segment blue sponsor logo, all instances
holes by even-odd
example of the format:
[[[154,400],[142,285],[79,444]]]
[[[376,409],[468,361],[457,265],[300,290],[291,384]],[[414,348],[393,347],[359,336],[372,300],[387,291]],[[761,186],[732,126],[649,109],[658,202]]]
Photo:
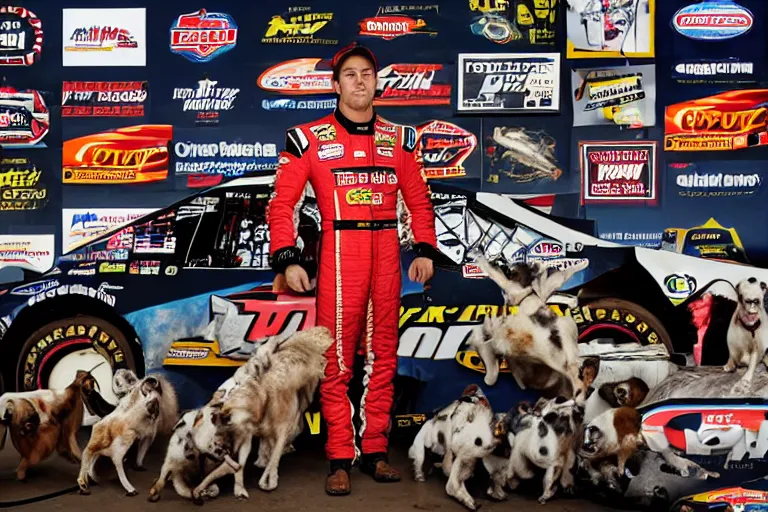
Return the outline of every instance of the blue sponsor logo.
[[[278,166],[278,152],[276,144],[255,142],[254,143],[221,141],[208,143],[204,142],[178,141],[173,144],[175,159],[175,175],[205,174],[214,175],[222,175],[229,178],[242,176],[247,173],[255,172],[274,171]]]
[[[10,293],[13,295],[28,296],[36,295],[40,293],[43,293],[59,286],[60,284],[57,279],[51,280],[41,281],[24,285],[13,289]]]
[[[712,41],[730,39],[745,34],[750,31],[754,24],[754,17],[749,10],[731,0],[707,0],[700,3],[689,5],[677,11],[674,15],[672,21],[673,26],[678,33],[691,39]]]
[[[334,96],[333,98],[299,99],[286,98],[272,99],[264,99],[262,102],[262,108],[269,111],[274,110],[278,111],[295,110],[332,110],[336,108],[337,104],[337,100]]]

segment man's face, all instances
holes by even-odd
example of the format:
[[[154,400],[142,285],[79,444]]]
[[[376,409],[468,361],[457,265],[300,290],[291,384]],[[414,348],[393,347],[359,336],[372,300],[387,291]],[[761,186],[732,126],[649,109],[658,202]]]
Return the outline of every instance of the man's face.
[[[352,110],[363,111],[371,107],[373,101],[377,83],[377,76],[371,63],[363,57],[355,55],[345,60],[339,73],[338,81],[334,81],[334,88],[336,93],[340,95],[340,102]]]

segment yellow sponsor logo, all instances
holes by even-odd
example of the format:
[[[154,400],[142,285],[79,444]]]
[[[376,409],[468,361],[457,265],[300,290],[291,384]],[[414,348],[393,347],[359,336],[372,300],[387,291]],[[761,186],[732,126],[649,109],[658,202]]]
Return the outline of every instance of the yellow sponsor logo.
[[[99,269],[99,273],[122,273],[126,271],[126,264],[124,263],[105,262],[100,265]]]
[[[382,203],[383,199],[383,195],[380,193],[375,193],[370,189],[360,188],[356,188],[348,191],[346,195],[346,200],[349,205],[378,205]]]

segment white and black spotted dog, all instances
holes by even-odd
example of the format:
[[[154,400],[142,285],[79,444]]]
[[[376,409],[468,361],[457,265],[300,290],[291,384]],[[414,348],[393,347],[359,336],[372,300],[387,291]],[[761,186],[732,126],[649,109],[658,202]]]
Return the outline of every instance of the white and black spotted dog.
[[[493,435],[494,417],[490,404],[478,385],[470,385],[465,389],[460,398],[439,412],[422,426],[409,451],[409,458],[413,461],[414,476],[417,481],[425,481],[424,464],[427,451],[443,457],[442,469],[448,478],[446,492],[471,510],[477,509],[478,505],[466,489],[465,482],[473,473],[477,462],[492,453],[499,443],[499,439]]]
[[[497,417],[497,426],[496,434],[506,434],[506,453],[494,453],[484,459],[484,464],[491,477],[491,485],[488,490],[488,495],[496,499],[504,499],[506,495],[504,489],[505,485],[513,490],[518,486],[519,481],[534,478],[535,474],[532,466],[544,469],[543,492],[538,501],[544,503],[555,495],[559,484],[567,493],[573,488],[576,443],[579,438],[585,409],[573,400],[558,397],[554,399],[540,399],[532,409],[525,402],[502,417]]]
[[[579,376],[578,327],[571,317],[557,315],[547,304],[547,300],[575,274],[588,266],[587,260],[563,270],[536,262],[518,264],[508,268],[493,265],[479,255],[477,261],[482,270],[501,288],[507,306],[518,306],[517,314],[511,315],[486,317],[482,327],[474,330],[468,344],[477,351],[484,364],[486,372],[485,381],[486,385],[494,385],[498,378],[501,358],[505,358],[518,385],[524,390],[531,383],[530,366],[537,365],[546,367],[535,372],[537,388],[549,388],[565,377],[571,389],[558,389],[558,394],[573,396],[581,405],[586,401],[586,388]]]

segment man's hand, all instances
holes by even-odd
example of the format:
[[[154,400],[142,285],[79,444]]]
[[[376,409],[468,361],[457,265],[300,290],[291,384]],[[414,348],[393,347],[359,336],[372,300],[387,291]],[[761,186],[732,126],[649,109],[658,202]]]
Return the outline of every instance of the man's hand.
[[[294,264],[287,267],[285,275],[288,286],[294,291],[300,293],[304,293],[309,291],[313,288],[310,280],[304,268],[297,264]]]
[[[417,257],[412,261],[408,273],[409,280],[423,284],[432,277],[434,273],[433,263],[431,259],[424,257]]]

